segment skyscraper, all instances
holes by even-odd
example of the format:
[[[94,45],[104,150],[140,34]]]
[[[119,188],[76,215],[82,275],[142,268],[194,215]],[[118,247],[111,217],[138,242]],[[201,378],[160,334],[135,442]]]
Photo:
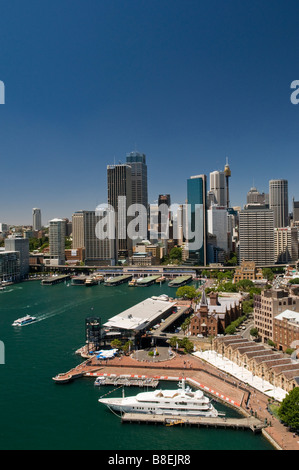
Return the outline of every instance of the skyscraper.
[[[140,231],[145,236],[140,238],[147,238],[148,226],[149,219],[148,196],[148,185],[147,172],[146,155],[135,151],[127,154],[126,158],[126,162],[131,168],[132,200],[132,204],[138,204],[143,206],[144,210],[140,216]]]
[[[132,242],[131,238],[127,236],[127,230],[130,219],[128,215],[128,209],[132,204],[132,167],[128,164],[120,164],[118,165],[108,165],[107,168],[108,196],[108,204],[115,210],[116,232],[116,250],[119,259],[125,259],[132,255]]]
[[[5,239],[5,252],[19,252],[19,259],[20,275],[21,279],[26,278],[29,272],[29,239],[18,237],[13,237]]]
[[[42,226],[41,215],[41,210],[38,208],[33,208],[33,230],[35,231],[37,231],[41,230]]]
[[[274,214],[274,227],[286,227],[289,225],[288,202],[288,181],[283,179],[276,180],[270,180],[269,185],[269,207],[273,210]]]
[[[213,204],[224,207],[228,206],[227,205],[227,199],[226,182],[225,175],[224,171],[214,171],[210,173],[210,196],[212,192],[213,196],[214,196],[212,200]]]
[[[115,243],[115,238],[111,237],[103,238],[98,238],[97,225],[101,218],[106,216],[105,209],[96,208],[98,209],[95,211],[78,211],[74,213],[72,218],[73,224],[73,239],[72,248],[74,249],[85,248],[85,264],[90,266],[115,265],[115,253],[114,249]]]
[[[203,265],[207,265],[207,207],[206,202],[207,198],[206,175],[200,175],[194,176],[187,180],[187,186],[188,234],[189,260],[194,262],[194,264]]]
[[[147,174],[146,155],[135,151],[127,154],[126,159],[126,163],[131,166],[132,196],[132,204],[142,204],[147,210],[148,206],[148,187]]]
[[[50,265],[65,265],[65,247],[66,225],[65,220],[59,219],[54,219],[49,222],[49,245]]]
[[[274,240],[274,215],[273,211],[261,205],[257,205],[255,206],[247,206],[250,208],[240,211],[239,217],[239,258],[240,262],[244,260],[247,261],[254,261],[259,266],[272,265],[275,263]]]

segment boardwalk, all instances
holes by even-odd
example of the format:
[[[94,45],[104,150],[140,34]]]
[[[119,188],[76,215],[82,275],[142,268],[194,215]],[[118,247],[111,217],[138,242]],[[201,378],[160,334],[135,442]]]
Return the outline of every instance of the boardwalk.
[[[122,415],[121,419],[123,423],[131,422],[142,424],[160,424],[169,425],[174,424],[189,426],[223,428],[245,429],[249,429],[254,432],[261,432],[262,428],[264,427],[260,420],[253,417],[240,419],[230,418],[223,418],[219,417],[215,418],[201,417],[190,416],[186,417],[178,416],[172,416],[171,419],[166,415],[155,415],[132,413],[126,413]]]

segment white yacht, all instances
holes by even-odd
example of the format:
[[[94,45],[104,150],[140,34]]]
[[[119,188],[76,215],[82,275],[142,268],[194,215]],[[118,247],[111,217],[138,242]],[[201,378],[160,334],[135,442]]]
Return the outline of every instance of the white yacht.
[[[193,392],[190,387],[186,387],[184,378],[179,385],[179,389],[175,390],[158,390],[151,392],[140,393],[135,396],[118,398],[99,398],[99,402],[106,405],[110,410],[122,413],[134,413],[157,414],[177,416],[194,416],[217,417],[218,413],[208,398],[199,390]]]
[[[28,315],[24,317],[16,320],[14,322],[12,325],[13,326],[23,326],[33,322],[36,321],[36,317],[33,317],[29,315]]]

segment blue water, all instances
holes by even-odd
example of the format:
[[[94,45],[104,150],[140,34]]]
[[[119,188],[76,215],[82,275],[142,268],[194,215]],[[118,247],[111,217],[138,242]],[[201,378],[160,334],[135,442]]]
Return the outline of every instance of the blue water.
[[[83,378],[66,385],[57,385],[52,381],[52,377],[68,370],[80,363],[82,359],[74,352],[85,343],[85,318],[91,315],[99,316],[104,321],[148,297],[165,293],[173,296],[175,291],[166,285],[140,288],[130,288],[126,285],[115,287],[106,287],[102,285],[91,287],[77,287],[61,284],[54,286],[41,286],[39,282],[27,282],[7,288],[0,292],[0,339],[5,345],[5,364],[0,366],[0,423],[0,450],[7,450],[154,450],[269,450],[274,448],[260,435],[255,435],[250,431],[227,430],[181,427],[170,427],[121,423],[119,419],[98,402],[99,396],[114,388],[95,387],[93,379]],[[19,328],[11,327],[14,320],[27,314],[38,317],[38,322]],[[129,387],[126,394],[134,394],[140,391]],[[236,412],[229,408],[224,408],[229,417]],[[169,383],[160,386],[170,388]],[[223,405],[217,405],[223,412]]]

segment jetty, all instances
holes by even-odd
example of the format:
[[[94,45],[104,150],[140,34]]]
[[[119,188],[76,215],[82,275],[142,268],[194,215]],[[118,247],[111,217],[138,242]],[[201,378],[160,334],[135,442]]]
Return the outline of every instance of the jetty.
[[[217,428],[249,429],[255,433],[261,432],[265,425],[258,419],[254,417],[242,418],[235,418],[217,417],[213,418],[193,416],[172,416],[170,419],[169,415],[133,413],[124,413],[121,417],[122,423],[154,424],[163,424],[167,426],[172,425],[191,426]]]
[[[41,284],[47,286],[65,282],[65,281],[70,280],[71,276],[69,275],[63,275],[59,276],[52,276],[41,281]]]
[[[115,286],[126,283],[132,279],[132,275],[120,275],[122,276],[111,277],[105,280],[104,285],[107,286]]]
[[[139,286],[143,287],[145,286],[149,286],[155,283],[156,283],[157,280],[161,278],[161,276],[153,275],[155,276],[147,276],[143,278],[139,278],[137,281],[136,285]]]
[[[168,286],[171,287],[178,287],[183,286],[191,282],[192,282],[193,278],[191,275],[189,276],[179,276],[174,279],[168,283]]]
[[[143,377],[136,375],[131,375],[109,376],[102,374],[104,375],[99,375],[94,384],[100,386],[104,385],[123,386],[129,387],[131,386],[138,387],[147,387],[156,388],[159,384],[159,380],[143,376]]]

